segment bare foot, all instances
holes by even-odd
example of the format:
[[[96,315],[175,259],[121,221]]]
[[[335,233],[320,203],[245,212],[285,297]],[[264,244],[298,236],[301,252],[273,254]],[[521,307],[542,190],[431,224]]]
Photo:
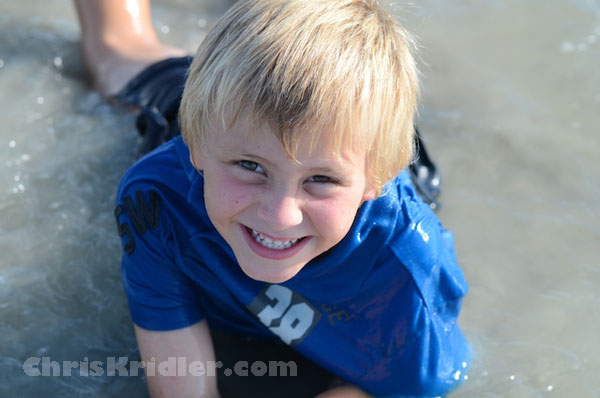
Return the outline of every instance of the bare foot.
[[[117,44],[113,45],[108,44],[96,45],[93,50],[84,49],[86,65],[93,88],[105,98],[111,97],[118,93],[130,80],[148,66],[161,60],[171,57],[183,56],[187,53],[181,49],[165,45],[157,41],[150,41],[126,46]]]

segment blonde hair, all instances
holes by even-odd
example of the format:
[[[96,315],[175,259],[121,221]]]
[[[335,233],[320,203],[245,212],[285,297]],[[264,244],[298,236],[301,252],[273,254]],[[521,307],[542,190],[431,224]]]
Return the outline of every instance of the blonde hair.
[[[326,126],[330,143],[341,152],[342,145],[366,145],[368,176],[379,194],[384,184],[408,165],[412,157],[414,136],[413,120],[418,94],[418,73],[412,52],[414,45],[409,34],[373,0],[239,0],[213,27],[199,48],[190,69],[180,108],[180,122],[184,139],[191,149],[198,145],[202,147],[211,122],[220,121],[224,128],[232,126],[241,114],[250,116],[250,122],[258,126],[266,122],[292,158],[299,140],[309,139],[312,146],[318,142],[320,129],[310,126]]]

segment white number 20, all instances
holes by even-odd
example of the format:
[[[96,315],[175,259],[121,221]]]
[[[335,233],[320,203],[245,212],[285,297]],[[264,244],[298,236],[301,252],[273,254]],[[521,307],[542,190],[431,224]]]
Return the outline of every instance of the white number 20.
[[[315,319],[315,311],[305,302],[300,302],[290,305],[294,294],[289,288],[279,285],[270,285],[263,293],[272,301],[276,302],[271,305],[266,305],[257,315],[261,322],[266,326],[283,341],[287,344],[291,344],[295,340],[302,339],[314,323]]]

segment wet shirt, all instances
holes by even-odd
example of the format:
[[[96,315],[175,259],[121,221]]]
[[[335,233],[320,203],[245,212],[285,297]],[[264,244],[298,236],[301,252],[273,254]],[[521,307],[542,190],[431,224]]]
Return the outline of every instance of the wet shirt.
[[[295,277],[279,285],[252,280],[241,271],[231,249],[212,224],[204,207],[203,178],[190,163],[188,149],[179,136],[139,160],[125,175],[118,190],[115,214],[123,246],[122,277],[133,321],[142,328],[153,330],[170,330],[186,327],[206,318],[212,327],[240,335],[281,340],[319,365],[376,396],[435,396],[447,392],[459,382],[469,359],[469,347],[456,322],[467,285],[455,259],[452,234],[443,228],[439,220],[415,192],[407,172],[403,172],[385,186],[382,197],[362,204],[348,234],[333,248],[309,262]]]

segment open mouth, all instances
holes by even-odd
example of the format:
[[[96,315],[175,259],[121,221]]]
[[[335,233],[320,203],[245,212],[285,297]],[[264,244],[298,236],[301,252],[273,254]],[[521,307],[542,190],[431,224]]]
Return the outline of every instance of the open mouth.
[[[271,236],[267,236],[242,224],[240,224],[241,229],[250,249],[256,254],[261,257],[274,260],[283,260],[294,256],[304,248],[311,240],[311,236],[305,236],[300,238],[284,239],[277,239]]]
[[[263,235],[259,232],[252,229],[248,227],[245,227],[248,232],[257,243],[266,248],[273,250],[283,250],[288,249],[294,246],[305,238],[300,238],[285,240],[276,240]]]

